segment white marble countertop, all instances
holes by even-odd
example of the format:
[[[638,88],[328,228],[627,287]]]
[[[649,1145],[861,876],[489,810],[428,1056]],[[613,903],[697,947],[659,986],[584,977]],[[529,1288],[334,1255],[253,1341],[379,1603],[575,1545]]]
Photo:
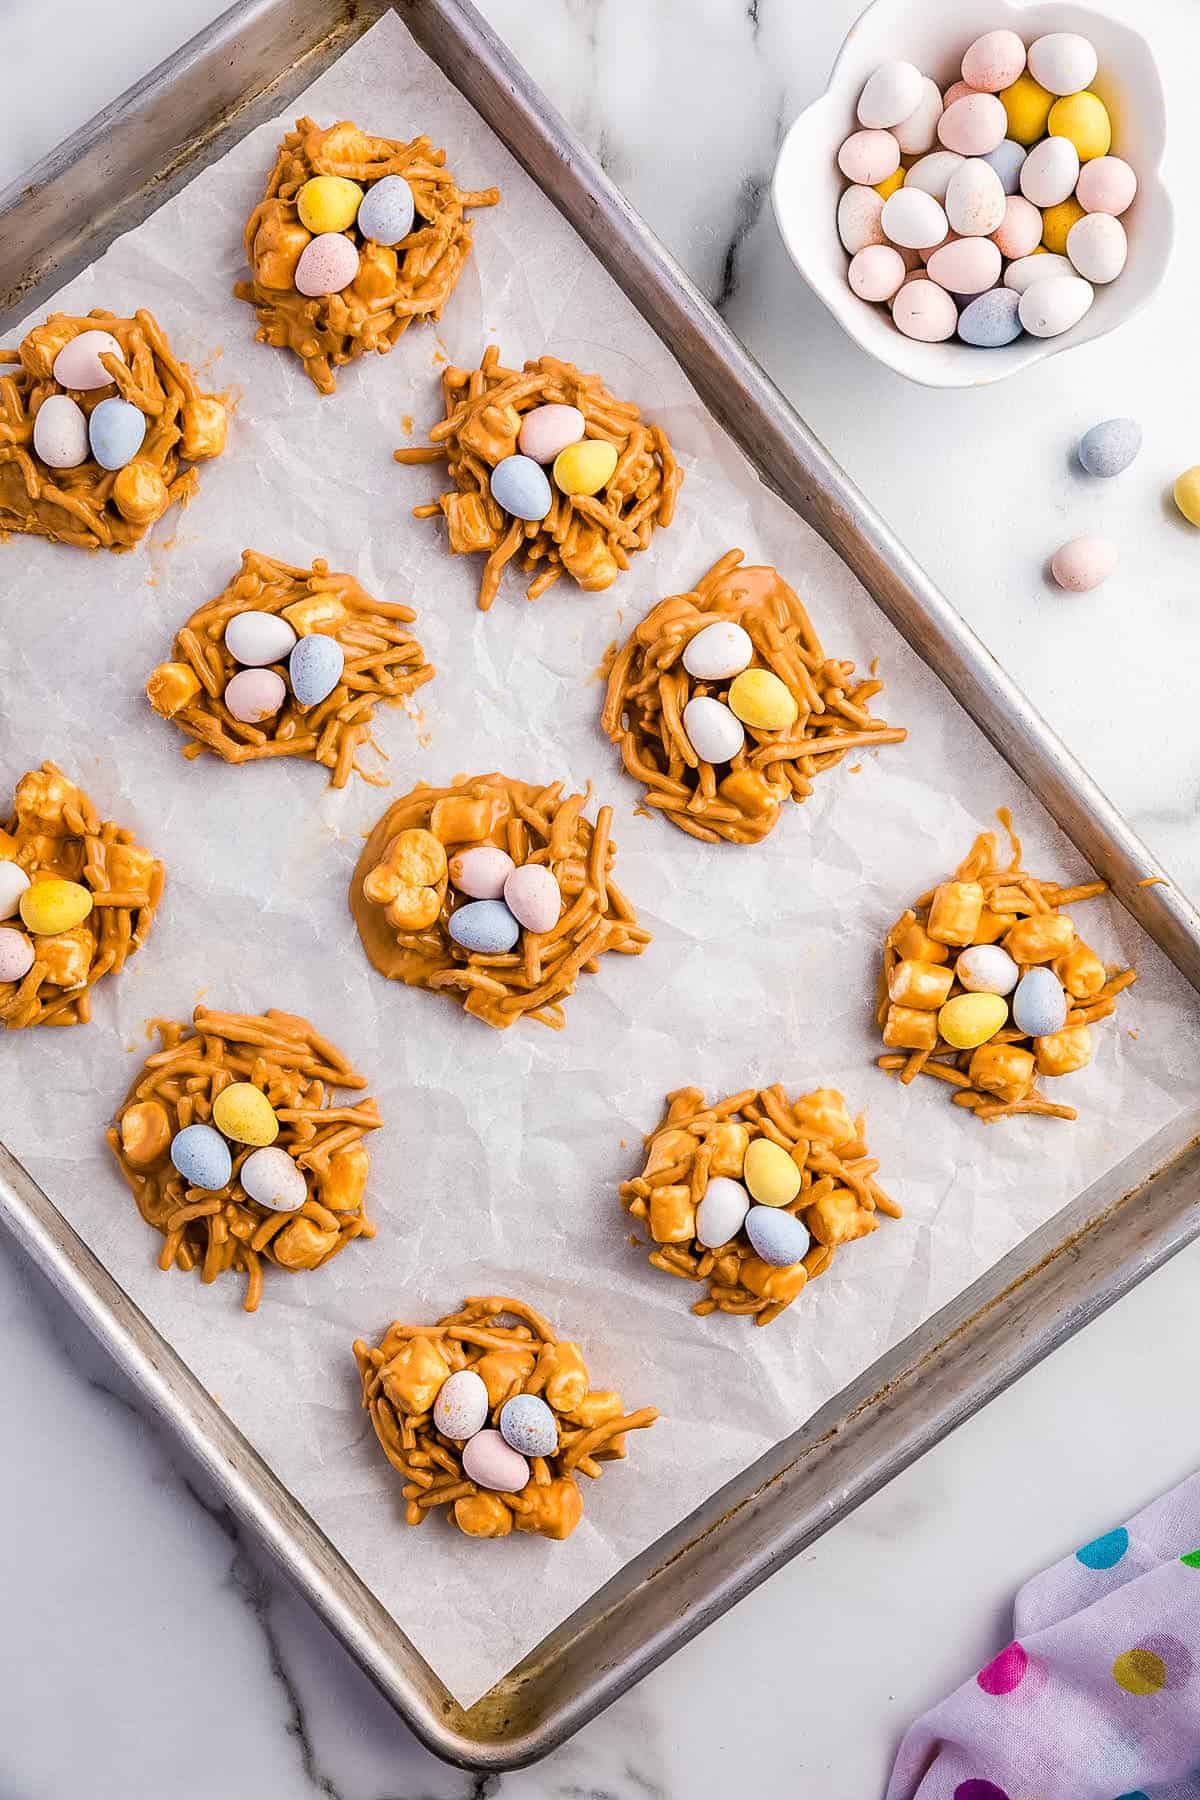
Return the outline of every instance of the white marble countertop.
[[[545,1763],[490,1783],[441,1766],[417,1745],[321,1626],[250,1550],[63,1307],[0,1238],[0,1395],[5,1474],[0,1489],[0,1793],[8,1800],[262,1800],[422,1800],[500,1792],[510,1800],[754,1792],[830,1800],[879,1794],[903,1726],[1004,1642],[1011,1595],[1029,1573],[1112,1523],[1195,1466],[1190,1431],[1200,1358],[1194,1301],[1200,1246],[1181,1256],[833,1531]],[[1200,363],[1193,353],[1200,252],[1186,206],[1174,268],[1154,306],[1118,335],[985,393],[924,392],[881,372],[848,342],[791,272],[768,212],[773,153],[789,120],[818,90],[858,0],[661,0],[636,8],[621,0],[482,0],[483,11],[824,439],[1186,887],[1200,893],[1197,562],[1200,539],[1173,517],[1162,496],[1178,469],[1200,459]],[[6,16],[7,91],[0,182],[10,179],[217,13],[213,0],[160,0],[154,8],[96,8],[79,0],[46,0]],[[1195,50],[1193,0],[1109,0],[1154,37],[1171,104],[1170,180],[1200,161],[1200,114],[1186,85]],[[1118,412],[1142,418],[1147,448],[1119,484],[1088,484],[1070,471],[1069,448],[1082,427]],[[1063,538],[1100,529],[1122,544],[1122,568],[1099,595],[1067,600],[1045,582],[1044,559]]]

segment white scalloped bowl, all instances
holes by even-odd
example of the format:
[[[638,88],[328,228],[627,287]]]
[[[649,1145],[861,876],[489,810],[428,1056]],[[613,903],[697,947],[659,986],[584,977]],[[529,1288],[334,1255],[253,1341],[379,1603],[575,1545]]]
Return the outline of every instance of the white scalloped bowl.
[[[1160,172],[1165,140],[1165,98],[1149,43],[1132,28],[1086,6],[1051,0],[954,0],[875,0],[851,27],[837,58],[825,93],[796,119],[783,142],[772,181],[772,203],[783,241],[798,271],[854,341],[878,360],[913,381],[932,387],[969,387],[996,382],[1043,359],[1105,335],[1140,311],[1161,284],[1169,261],[1174,232],[1172,205]],[[957,340],[931,345],[906,338],[893,324],[887,308],[862,301],[848,288],[848,258],[837,235],[836,207],[845,182],[835,162],[838,147],[856,126],[856,103],[867,78],[878,64],[893,57],[910,61],[944,87],[958,77],[962,52],[982,32],[1003,27],[1014,29],[1027,44],[1049,31],[1076,31],[1094,43],[1101,63],[1094,85],[1113,120],[1113,151],[1130,163],[1138,176],[1138,194],[1122,220],[1130,237],[1128,261],[1117,281],[1097,288],[1095,302],[1078,326],[1054,339],[1025,336],[1000,349],[976,349]]]

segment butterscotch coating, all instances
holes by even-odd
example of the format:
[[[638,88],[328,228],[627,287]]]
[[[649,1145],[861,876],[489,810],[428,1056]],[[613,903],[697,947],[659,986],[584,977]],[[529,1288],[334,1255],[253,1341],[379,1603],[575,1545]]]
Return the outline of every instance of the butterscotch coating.
[[[670,525],[683,476],[663,429],[643,421],[637,405],[613,397],[599,377],[547,354],[517,370],[501,367],[498,346],[490,344],[476,370],[448,367],[442,375],[444,417],[429,433],[431,448],[397,448],[394,459],[409,465],[446,460],[454,487],[413,511],[417,518],[443,517],[452,554],[487,553],[477,603],[485,611],[494,603],[506,565],[512,560],[533,577],[526,594],[536,599],[565,572],[588,593],[608,588],[637,552],[648,548],[654,529]],[[496,464],[517,452],[523,415],[549,403],[573,406],[584,415],[586,437],[610,443],[617,451],[617,464],[605,485],[594,495],[566,495],[551,482],[552,507],[541,522],[509,517],[491,495],[490,478]]]
[[[364,1090],[367,1079],[304,1018],[274,1009],[262,1015],[224,1013],[198,1005],[191,1023],[155,1020],[161,1047],[149,1056],[118,1111],[106,1138],[146,1223],[164,1236],[159,1268],[199,1269],[206,1284],[233,1270],[246,1275],[244,1310],[255,1311],[262,1295],[264,1263],[289,1271],[319,1269],[357,1238],[376,1234],[363,1203],[370,1163],[363,1137],[382,1123],[374,1098],[338,1099],[336,1090]],[[267,1095],[280,1126],[273,1145],[293,1157],[309,1191],[300,1209],[276,1212],[248,1198],[238,1176],[252,1146],[230,1142],[234,1170],[226,1187],[212,1191],[189,1187],[170,1160],[171,1141],[187,1125],[210,1122],[216,1097],[233,1082],[249,1082]]]
[[[234,295],[254,306],[259,323],[257,340],[296,353],[314,386],[324,395],[335,392],[335,370],[369,351],[386,354],[415,319],[436,319],[456,286],[471,247],[472,225],[466,212],[498,203],[498,188],[464,192],[445,165],[446,153],[423,135],[409,142],[369,135],[349,120],[324,128],[304,116],[280,144],[264,197],[251,213],[243,233],[252,279],[235,284]],[[416,214],[411,232],[394,247],[367,242],[354,225],[345,232],[360,252],[360,265],[354,281],[340,293],[308,298],[295,287],[295,268],[312,235],[299,219],[296,197],[307,181],[318,174],[349,178],[365,189],[391,174],[403,177],[413,192]]]
[[[434,1509],[446,1507],[449,1521],[466,1535],[490,1538],[507,1536],[514,1528],[560,1541],[571,1535],[582,1515],[583,1502],[576,1475],[599,1478],[603,1463],[626,1457],[625,1434],[652,1426],[659,1414],[652,1406],[626,1414],[619,1392],[593,1389],[579,1345],[558,1339],[551,1325],[526,1303],[506,1296],[469,1297],[460,1310],[427,1327],[393,1322],[376,1348],[356,1339],[353,1348],[362,1384],[363,1400],[384,1455],[405,1481],[406,1523],[419,1526]],[[463,1369],[473,1370],[486,1384],[489,1409],[485,1423],[495,1428],[503,1405],[518,1393],[539,1396],[552,1411],[559,1432],[553,1455],[529,1459],[530,1479],[523,1489],[509,1494],[486,1490],[465,1476],[462,1461],[463,1442],[446,1437],[433,1423],[432,1408],[445,1379]]]
[[[358,763],[359,751],[373,743],[371,726],[377,703],[402,703],[436,673],[408,627],[417,616],[409,606],[373,599],[353,576],[331,572],[326,561],[317,558],[309,571],[252,550],[244,550],[240,570],[220,594],[193,613],[174,639],[171,661],[157,666],[145,685],[150,705],[189,737],[183,753],[191,759],[210,751],[232,765],[285,756],[309,757],[329,769],[331,786],[344,788],[353,772],[375,786],[384,780]],[[296,701],[289,685],[283,707],[272,717],[253,725],[236,719],[224,702],[224,690],[240,666],[224,645],[224,633],[233,616],[252,609],[282,616],[300,637],[315,631],[336,638],[346,655],[340,682],[324,700],[307,708]],[[286,683],[286,663],[277,668]]]
[[[504,1029],[526,1016],[557,1028],[565,1022],[563,1008],[581,973],[595,973],[606,952],[640,955],[651,936],[611,877],[616,853],[610,835],[611,807],[600,807],[595,825],[583,817],[589,794],[564,794],[561,781],[542,788],[495,773],[436,788],[422,783],[390,807],[372,830],[352,876],[348,902],[369,960],[387,978],[443,994],[492,1027]],[[555,874],[564,906],[558,923],[547,933],[523,932],[513,952],[492,955],[467,951],[450,937],[447,924],[455,906],[468,900],[449,883],[447,870],[422,841],[431,836],[450,862],[456,852],[488,844],[501,849],[518,864],[541,862]]]
[[[636,627],[612,662],[601,719],[602,728],[619,747],[626,771],[645,786],[645,803],[696,839],[743,844],[760,842],[774,828],[786,799],[800,803],[811,794],[814,777],[838,763],[847,752],[903,741],[907,732],[872,716],[869,703],[884,684],[875,678],[855,682],[853,663],[828,658],[800,599],[774,567],[743,565],[743,551],[733,548],[714,564],[691,593],[664,598]],[[785,730],[746,729],[746,742],[723,773],[698,757],[681,723],[686,705],[699,696],[726,702],[730,680],[698,680],[683,667],[683,651],[697,632],[717,622],[736,623],[748,633],[755,650],[750,667],[768,669],[784,683],[797,705],[797,720]]]
[[[22,776],[15,789],[13,812],[0,829],[0,860],[14,862],[31,878],[56,876],[88,888],[93,908],[83,923],[57,935],[31,937],[36,960],[20,982],[0,982],[0,1022],[9,1030],[35,1025],[67,1026],[89,1022],[92,990],[106,975],[117,973],[148,937],[164,883],[164,865],[135,841],[133,833],[111,821],[101,821],[88,795],[50,761]],[[21,929],[19,916],[5,923]]]
[[[1090,1025],[1115,1013],[1117,996],[1137,979],[1135,969],[1108,968],[1078,934],[1066,906],[1106,893],[1103,880],[1068,887],[1030,875],[1021,866],[1021,847],[1006,812],[1000,811],[1011,845],[1009,860],[1003,863],[995,833],[982,833],[952,877],[918,898],[887,933],[876,999],[876,1021],[889,1053],[878,1058],[878,1066],[909,1084],[921,1072],[950,1086],[954,1102],[985,1122],[1027,1113],[1075,1120],[1075,1108],[1051,1101],[1037,1086],[1037,1076],[1056,1077],[1085,1068],[1094,1053]],[[966,947],[999,944],[1024,974],[1033,967],[1050,967],[1068,997],[1068,1016],[1059,1032],[1033,1039],[1011,1022],[975,1049],[957,1050],[941,1037],[938,1013],[943,1003],[965,992],[953,966]]]
[[[219,455],[224,448],[227,417],[223,399],[201,391],[189,366],[175,357],[160,326],[150,313],[140,309],[132,319],[117,317],[98,307],[85,317],[56,313],[30,331],[16,350],[0,350],[0,364],[18,365],[0,376],[0,534],[27,533],[83,547],[124,551],[136,546],[149,527],[175,503],[186,505],[196,491],[199,476],[191,464]],[[100,359],[113,378],[111,385],[70,394],[87,416],[102,401],[119,395],[146,415],[146,435],[134,459],[118,471],[106,470],[90,456],[76,468],[55,469],[42,462],[32,446],[36,414],[46,398],[67,392],[53,377],[53,364],[60,350],[77,335],[94,330],[108,331],[120,344],[124,361],[108,354]]]
[[[702,1317],[715,1311],[751,1316],[759,1327],[773,1321],[831,1264],[836,1250],[876,1230],[879,1214],[898,1219],[902,1211],[874,1179],[880,1165],[867,1151],[862,1119],[852,1119],[840,1092],[824,1087],[790,1100],[781,1084],[746,1090],[709,1104],[700,1088],[682,1088],[668,1095],[664,1116],[645,1139],[645,1162],[640,1175],[619,1185],[623,1208],[647,1229],[652,1243],[648,1261],[665,1274],[708,1284],[708,1293],[691,1308]],[[705,1246],[696,1235],[697,1213],[711,1179],[743,1180],[747,1151],[756,1139],[766,1137],[792,1157],[801,1181],[794,1199],[783,1208],[803,1222],[811,1238],[810,1248],[799,1262],[784,1267],[769,1265],[756,1254],[742,1228],[723,1246]]]

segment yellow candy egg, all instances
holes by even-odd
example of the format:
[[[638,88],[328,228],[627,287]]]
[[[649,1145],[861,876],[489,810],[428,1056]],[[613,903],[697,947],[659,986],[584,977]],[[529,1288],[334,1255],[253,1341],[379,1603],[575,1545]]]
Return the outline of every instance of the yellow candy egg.
[[[792,1157],[772,1139],[761,1137],[751,1142],[744,1156],[743,1181],[755,1201],[770,1208],[787,1206],[798,1194],[801,1186],[801,1172]]]
[[[606,485],[615,470],[618,458],[616,447],[601,439],[584,439],[561,450],[553,463],[553,476],[558,487],[565,495],[593,496]]]
[[[991,1039],[1007,1022],[1008,1008],[1006,1000],[998,995],[980,992],[968,992],[954,997],[943,1005],[938,1014],[938,1029],[943,1039],[955,1049],[974,1049]]]
[[[1111,124],[1105,104],[1092,92],[1086,90],[1057,99],[1048,114],[1047,131],[1049,136],[1066,138],[1073,144],[1082,163],[1107,155],[1111,144]]]
[[[1174,484],[1173,495],[1178,511],[1194,526],[1200,527],[1200,465],[1195,465],[1179,475]]]
[[[73,929],[84,921],[93,909],[93,897],[88,888],[66,879],[52,877],[35,880],[21,895],[19,906],[21,918],[28,930],[36,936],[53,936]]]
[[[1022,145],[1030,146],[1043,136],[1055,97],[1025,72],[1011,86],[1000,92],[999,97],[1007,117],[1007,137]]]
[[[906,173],[905,167],[900,166],[889,176],[875,185],[875,191],[881,195],[885,200],[903,186]]]
[[[1043,246],[1047,251],[1065,256],[1068,235],[1074,223],[1087,215],[1079,202],[1073,195],[1056,205],[1046,208],[1043,213]]]
[[[354,180],[338,176],[320,175],[309,179],[301,188],[296,199],[301,223],[315,235],[343,232],[354,224],[363,196],[363,189]]]
[[[226,1136],[238,1142],[260,1147],[270,1145],[278,1135],[279,1125],[274,1110],[264,1093],[250,1082],[236,1082],[224,1088],[214,1100],[212,1117],[214,1125]]]
[[[728,704],[734,715],[746,725],[757,730],[786,730],[794,723],[798,713],[798,704],[784,682],[771,671],[759,668],[748,668],[736,677],[728,690]]]

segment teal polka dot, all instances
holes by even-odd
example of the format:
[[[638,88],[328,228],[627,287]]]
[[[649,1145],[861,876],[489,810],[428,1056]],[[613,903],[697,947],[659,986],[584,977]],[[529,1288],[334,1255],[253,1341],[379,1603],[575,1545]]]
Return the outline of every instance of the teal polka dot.
[[[1112,1568],[1123,1558],[1129,1547],[1128,1531],[1123,1527],[1118,1527],[1088,1542],[1075,1552],[1076,1560],[1089,1569],[1100,1571]]]

